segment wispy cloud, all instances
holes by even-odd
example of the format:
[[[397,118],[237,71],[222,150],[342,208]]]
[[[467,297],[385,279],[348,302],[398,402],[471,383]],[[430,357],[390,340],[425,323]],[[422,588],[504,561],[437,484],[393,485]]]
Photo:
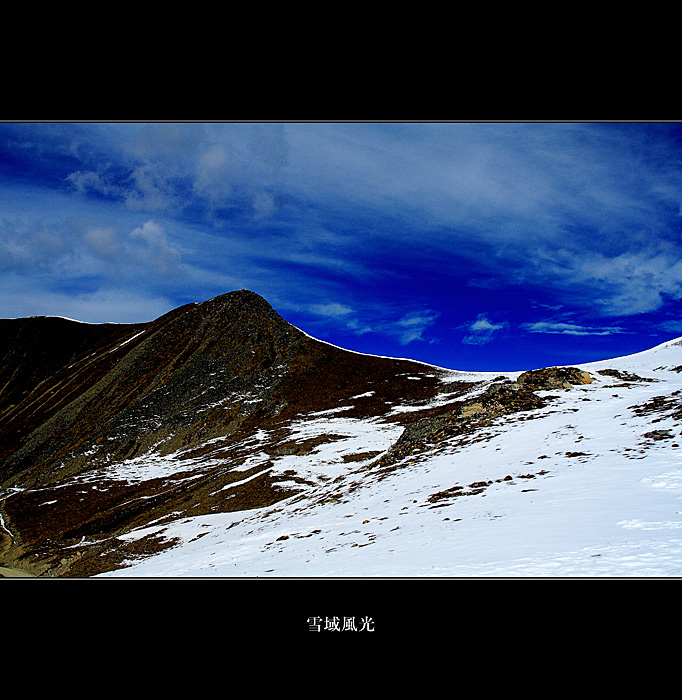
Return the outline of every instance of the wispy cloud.
[[[407,314],[391,325],[384,328],[384,330],[397,335],[401,345],[406,345],[415,341],[421,341],[425,340],[424,335],[429,327],[433,325],[439,315],[435,312],[428,310],[426,311],[412,312]]]
[[[416,341],[423,342],[431,342],[435,339],[427,337],[428,330],[437,320],[439,313],[429,309],[414,310],[401,313],[400,308],[392,308],[388,305],[378,308],[370,304],[364,304],[361,309],[354,309],[347,305],[335,301],[322,304],[313,304],[308,307],[308,311],[319,317],[324,326],[319,326],[327,330],[331,328],[336,331],[345,330],[356,336],[363,336],[370,333],[387,338],[394,338],[401,346],[408,345]]]
[[[146,266],[152,269],[160,276],[172,276],[178,274],[181,255],[179,249],[170,243],[162,226],[152,220],[148,220],[140,227],[135,228],[130,233],[130,240],[141,244],[136,253]]]
[[[338,302],[331,302],[323,304],[314,304],[310,306],[310,310],[315,314],[325,317],[330,317],[335,318],[347,316],[353,312],[353,308]]]
[[[364,335],[373,331],[372,327],[366,324],[362,324],[358,319],[352,318],[347,322],[346,326],[354,335],[359,336]]]
[[[181,250],[169,237],[163,226],[150,218],[138,227],[126,228],[125,222],[99,225],[87,219],[71,218],[54,221],[40,221],[32,222],[3,220],[0,224],[0,272],[4,275],[5,292],[2,297],[1,312],[11,316],[10,299],[16,303],[19,296],[11,294],[10,281],[24,293],[27,285],[31,288],[29,295],[53,308],[55,304],[46,302],[51,293],[61,304],[69,293],[79,299],[78,306],[89,311],[97,301],[103,302],[103,310],[110,311],[104,300],[110,295],[138,300],[144,298],[157,299],[159,292],[155,287],[167,285],[170,279],[175,285],[184,275]],[[129,297],[119,291],[127,286],[136,293]],[[155,300],[149,308],[150,317],[159,308]],[[92,300],[91,306],[82,303],[84,293]]]
[[[531,333],[552,334],[583,336],[591,335],[602,336],[622,333],[626,332],[624,328],[615,326],[603,327],[592,327],[572,323],[545,321],[520,324],[521,329]]]
[[[478,315],[475,321],[468,325],[469,334],[462,338],[461,342],[470,345],[480,345],[485,344],[491,341],[495,333],[507,327],[509,323],[505,321],[496,323],[490,321],[487,314],[483,313]]]
[[[546,250],[537,254],[533,265],[528,267],[528,274],[534,268],[536,279],[560,293],[566,303],[596,312],[605,317],[625,317],[657,311],[670,300],[677,301],[682,299],[682,247],[676,242],[643,235],[633,240],[633,248],[612,256],[589,248],[582,251],[559,248],[551,252]]]

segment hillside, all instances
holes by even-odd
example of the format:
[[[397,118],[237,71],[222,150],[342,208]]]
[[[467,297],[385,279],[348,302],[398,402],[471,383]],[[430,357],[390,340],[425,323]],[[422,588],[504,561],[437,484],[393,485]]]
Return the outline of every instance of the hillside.
[[[2,533],[0,564],[43,576],[257,577],[438,576],[668,576],[682,573],[679,451],[682,344],[675,340],[637,355],[573,367],[502,373],[461,373],[411,361],[357,354],[316,340],[284,321],[263,298],[244,290],[180,308],[146,325],[92,325],[51,318],[3,320],[0,422],[0,509]]]

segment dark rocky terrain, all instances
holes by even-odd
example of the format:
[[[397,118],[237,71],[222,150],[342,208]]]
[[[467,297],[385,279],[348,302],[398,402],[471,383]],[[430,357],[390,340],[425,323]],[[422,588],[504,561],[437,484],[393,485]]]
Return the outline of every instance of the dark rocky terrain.
[[[0,567],[14,567],[38,576],[85,577],[119,568],[126,558],[150,555],[174,544],[155,536],[127,541],[126,533],[150,523],[217,512],[266,508],[308,486],[303,474],[270,472],[267,462],[248,466],[256,434],[268,436],[258,447],[273,459],[283,455],[311,453],[316,446],[339,437],[324,430],[305,440],[292,438],[291,425],[305,416],[346,406],[345,417],[391,421],[405,428],[396,443],[382,455],[361,452],[344,458],[377,470],[392,468],[405,456],[479,429],[504,414],[534,410],[552,400],[545,390],[561,390],[592,381],[587,371],[551,368],[481,382],[420,363],[358,354],[315,340],[282,319],[264,299],[246,289],[178,308],[154,321],[140,324],[86,324],[55,317],[0,319]],[[173,470],[160,474],[150,469],[148,478],[124,479],[124,465],[172,457]],[[411,406],[411,411],[392,412],[394,405]]]

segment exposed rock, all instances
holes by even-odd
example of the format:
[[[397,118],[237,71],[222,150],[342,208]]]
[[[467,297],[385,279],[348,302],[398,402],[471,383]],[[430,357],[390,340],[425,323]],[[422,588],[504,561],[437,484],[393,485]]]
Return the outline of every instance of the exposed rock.
[[[645,382],[649,383],[658,381],[652,378],[644,378],[633,373],[614,369],[606,369],[598,371],[598,374],[605,376],[609,376],[623,380],[624,383],[613,386],[627,386],[628,384],[640,382]]]
[[[574,367],[551,367],[536,370],[532,370],[522,373],[518,378],[517,382],[522,385],[530,387],[534,390],[569,389],[573,386],[588,384],[594,381],[594,378],[587,372]]]
[[[656,441],[673,439],[674,437],[670,429],[660,429],[656,430],[650,431],[644,434],[644,437],[652,439]]]
[[[547,405],[552,400],[549,396],[541,397],[535,392],[550,389],[570,389],[573,385],[588,384],[594,380],[589,373],[577,368],[550,368],[529,371],[521,374],[515,383],[504,377],[497,377],[481,396],[468,400],[464,400],[455,407],[440,415],[426,417],[407,426],[400,437],[386,455],[380,458],[374,465],[386,469],[412,454],[419,453],[455,436],[470,433],[490,424],[502,416],[514,413],[531,412]]]

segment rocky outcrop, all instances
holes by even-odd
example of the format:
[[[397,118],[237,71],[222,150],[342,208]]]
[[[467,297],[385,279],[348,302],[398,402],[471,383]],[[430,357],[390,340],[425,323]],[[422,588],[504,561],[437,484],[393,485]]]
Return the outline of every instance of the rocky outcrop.
[[[588,372],[574,367],[552,367],[524,372],[514,381],[502,376],[495,379],[480,396],[459,402],[456,407],[440,415],[426,417],[407,426],[393,447],[372,466],[387,469],[409,456],[417,454],[458,436],[471,433],[491,424],[500,417],[511,414],[531,412],[546,406],[553,398],[535,393],[540,391],[569,389],[576,385],[588,384],[595,380]]]
[[[517,381],[519,385],[537,390],[569,389],[574,386],[588,384],[595,380],[588,372],[575,367],[550,367],[524,372],[518,377]]]

